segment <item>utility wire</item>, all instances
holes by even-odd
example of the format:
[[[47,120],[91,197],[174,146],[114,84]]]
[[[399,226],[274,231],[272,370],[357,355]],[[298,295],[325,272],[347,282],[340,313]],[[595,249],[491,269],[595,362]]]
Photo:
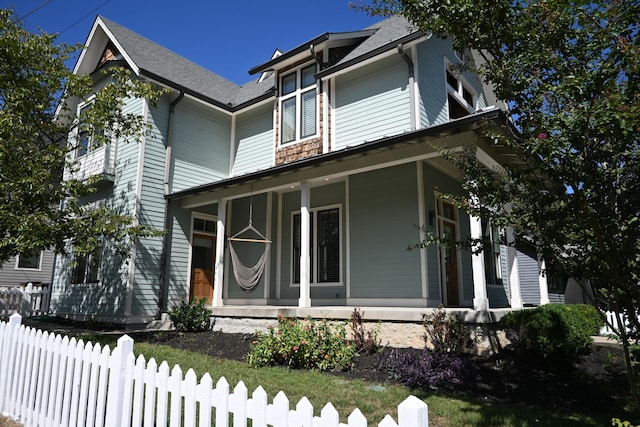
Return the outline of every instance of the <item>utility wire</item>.
[[[22,21],[25,18],[29,16],[40,9],[44,6],[52,1],[53,0],[46,0],[38,6],[26,14],[19,18],[18,17],[18,21]]]
[[[89,12],[58,33],[60,35],[62,34],[76,25],[86,18],[91,15],[98,10],[111,1],[112,0],[107,0],[101,4],[100,5]],[[52,0],[47,0],[50,1]]]

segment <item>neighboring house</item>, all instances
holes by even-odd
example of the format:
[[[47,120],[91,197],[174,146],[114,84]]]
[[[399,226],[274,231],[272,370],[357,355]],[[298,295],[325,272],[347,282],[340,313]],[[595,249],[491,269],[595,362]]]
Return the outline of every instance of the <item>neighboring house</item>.
[[[0,287],[24,287],[27,283],[42,284],[50,284],[52,278],[54,254],[51,250],[42,251],[30,256],[20,255],[12,257],[6,262],[0,266]]]
[[[73,264],[68,256],[56,257],[52,307],[58,315],[133,323],[145,322],[190,296],[206,297],[215,316],[269,317],[279,313],[328,317],[342,306],[347,313],[356,305],[373,314],[378,307],[390,309],[378,317],[392,320],[419,319],[420,309],[442,305],[483,313],[498,307],[513,307],[550,302],[549,291],[535,256],[497,245],[481,254],[432,246],[408,252],[407,247],[422,240],[428,231],[456,239],[492,233],[479,218],[471,218],[440,196],[444,193],[461,193],[460,174],[433,145],[472,150],[487,167],[499,167],[514,158],[478,130],[480,125],[503,129],[508,123],[489,87],[472,74],[457,72],[455,67],[467,53],[454,52],[450,42],[418,31],[402,18],[394,17],[359,31],[322,34],[251,69],[256,79],[240,87],[111,21],[98,16],[74,72],[96,76],[96,86],[106,83],[95,70],[115,64],[127,66],[139,77],[171,90],[154,109],[143,99],[129,99],[126,110],[144,115],[152,129],[140,144],[116,142],[96,148],[85,135],[79,135],[80,176],[100,175],[101,183],[89,203],[108,203],[123,212],[136,215],[140,222],[166,231],[164,236],[139,240],[128,260],[118,259],[106,240],[100,251]],[[262,274],[249,292],[241,287],[234,274],[230,246],[245,266],[265,261]],[[261,232],[244,241],[227,241],[248,225]],[[266,257],[261,258],[266,244],[260,240],[271,240]],[[90,105],[77,105],[79,113]]]

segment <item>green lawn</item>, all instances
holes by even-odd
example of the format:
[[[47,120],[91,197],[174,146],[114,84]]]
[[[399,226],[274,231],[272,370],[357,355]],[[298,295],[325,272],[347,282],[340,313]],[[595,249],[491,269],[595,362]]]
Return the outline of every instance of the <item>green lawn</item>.
[[[283,368],[251,368],[245,363],[214,358],[183,350],[178,350],[167,346],[135,342],[134,349],[136,356],[143,353],[147,360],[153,357],[158,361],[166,360],[171,368],[178,363],[185,372],[191,367],[200,378],[207,371],[215,382],[224,375],[232,389],[241,379],[251,392],[259,386],[263,387],[271,399],[280,391],[284,391],[293,407],[304,395],[310,400],[317,416],[326,402],[331,402],[341,415],[341,422],[346,422],[346,418],[355,408],[359,408],[368,420],[370,426],[376,426],[387,413],[397,420],[397,405],[413,393],[429,405],[430,426],[490,426],[494,427],[509,426],[582,426],[602,426],[611,424],[610,418],[595,418],[580,414],[555,413],[540,408],[465,399],[408,389],[398,385],[384,385],[368,383],[361,380],[349,380],[326,373],[290,370]],[[93,335],[81,337],[113,346],[116,338]]]

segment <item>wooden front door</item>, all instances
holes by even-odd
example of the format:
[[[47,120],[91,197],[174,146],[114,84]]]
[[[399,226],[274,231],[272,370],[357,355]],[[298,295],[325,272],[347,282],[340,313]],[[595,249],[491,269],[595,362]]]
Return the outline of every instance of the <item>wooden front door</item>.
[[[459,264],[458,249],[453,243],[458,241],[457,226],[457,213],[456,209],[452,204],[440,199],[438,202],[438,208],[439,218],[438,223],[440,238],[449,244],[440,245],[441,276],[443,293],[446,297],[444,301],[445,305],[449,307],[460,306],[461,302],[459,287]]]
[[[211,304],[213,299],[215,255],[216,240],[216,236],[195,234],[193,235],[192,254],[191,279],[190,298],[194,297],[200,299],[206,296],[206,303]]]

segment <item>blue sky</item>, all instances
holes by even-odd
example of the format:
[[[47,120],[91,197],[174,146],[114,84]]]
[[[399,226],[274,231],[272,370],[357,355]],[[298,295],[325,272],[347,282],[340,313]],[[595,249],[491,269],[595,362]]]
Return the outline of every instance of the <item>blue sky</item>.
[[[42,7],[23,19],[26,28],[32,31],[40,29],[50,33],[60,33],[60,40],[69,43],[84,43],[97,14],[102,15],[174,51],[208,69],[238,84],[243,84],[254,78],[247,73],[249,69],[268,60],[276,48],[285,51],[326,32],[358,30],[381,20],[349,8],[349,0],[325,0],[318,2],[306,2],[291,0],[267,1],[189,0],[0,0],[0,7],[7,8],[13,6],[18,16],[22,17],[42,5]]]

